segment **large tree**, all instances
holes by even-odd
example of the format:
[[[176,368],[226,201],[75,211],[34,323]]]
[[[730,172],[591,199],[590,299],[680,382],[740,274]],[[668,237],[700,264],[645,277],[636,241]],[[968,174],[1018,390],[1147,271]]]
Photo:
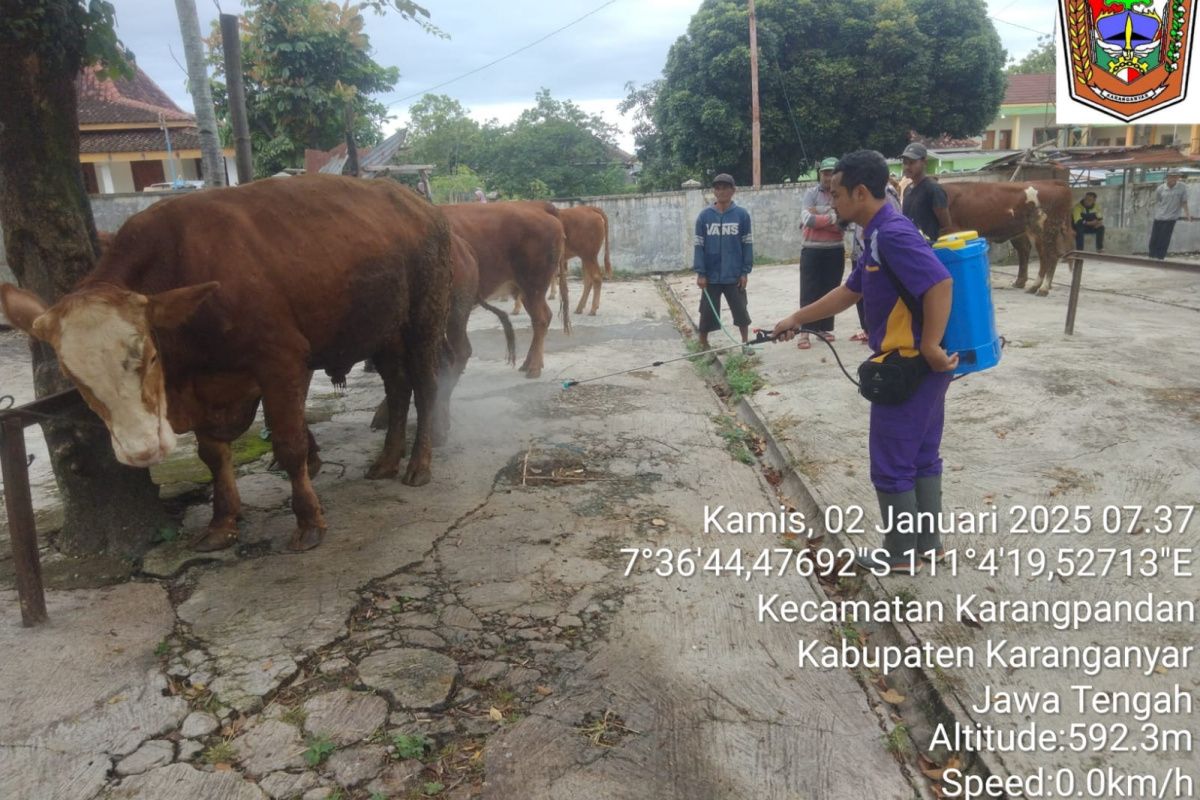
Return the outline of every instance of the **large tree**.
[[[838,5],[812,0],[761,0],[757,3],[763,178],[770,182],[807,170],[818,159],[866,146],[896,156],[914,132],[960,136],[977,134],[992,119],[1002,97],[1004,52],[987,16],[983,0],[846,0]],[[703,178],[728,170],[748,178],[751,170],[748,24],[746,0],[704,0],[685,33],[670,49],[662,81],[630,92],[627,108],[644,108],[647,124],[640,126],[637,137],[646,188],[676,188],[680,176]]]
[[[94,266],[97,233],[81,175],[75,82],[83,66],[98,60],[128,71],[124,51],[114,35],[114,11],[111,3],[93,0],[0,0],[0,63],[5,65],[4,79],[0,81],[0,217],[8,261],[20,285],[53,302],[65,294]],[[68,554],[100,551],[135,552],[150,542],[165,519],[148,471],[121,466],[115,459],[107,431],[96,416],[86,412],[75,425],[67,421],[42,424],[64,509],[64,522],[58,545]],[[38,397],[70,388],[70,382],[61,374],[49,345],[33,342],[34,386]]]
[[[1038,36],[1037,45],[1019,61],[1015,61],[1009,65],[1005,71],[1007,75],[1022,74],[1045,74],[1055,72],[1056,59],[1055,52],[1054,36],[1050,34]]]
[[[415,163],[436,164],[437,173],[444,176],[457,175],[459,165],[478,166],[478,155],[482,144],[481,125],[468,116],[468,111],[457,100],[445,95],[426,94],[409,108],[409,122],[407,138],[411,158]]]
[[[371,96],[391,89],[399,78],[398,68],[381,66],[373,58],[369,39],[364,32],[364,10],[382,13],[389,8],[439,34],[426,20],[428,11],[406,0],[377,0],[337,3],[320,0],[246,0],[241,33],[246,100],[257,176],[270,175],[286,167],[301,167],[305,148],[330,149],[345,140],[347,119],[352,120],[354,140],[359,144],[372,145],[381,139],[381,124],[388,119],[387,107]],[[227,94],[223,82],[214,81],[214,91],[220,109],[227,115]],[[212,49],[218,78],[224,78],[218,47]]]
[[[624,172],[621,162],[615,156],[615,128],[596,115],[589,114],[570,101],[556,101],[547,89],[542,89],[537,95],[534,106],[525,110],[511,126],[487,126],[482,130],[478,171],[486,177],[489,187],[497,188],[510,196],[536,198],[585,196],[621,192],[624,188]]]

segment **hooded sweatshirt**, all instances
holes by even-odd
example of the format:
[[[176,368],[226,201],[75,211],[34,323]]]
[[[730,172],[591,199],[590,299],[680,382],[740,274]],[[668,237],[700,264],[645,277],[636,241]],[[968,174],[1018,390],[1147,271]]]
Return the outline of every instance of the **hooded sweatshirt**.
[[[734,202],[723,213],[717,209],[714,203],[700,212],[695,225],[693,271],[706,277],[709,282],[715,285],[736,284],[742,276],[751,273],[753,258],[751,222],[749,213]]]

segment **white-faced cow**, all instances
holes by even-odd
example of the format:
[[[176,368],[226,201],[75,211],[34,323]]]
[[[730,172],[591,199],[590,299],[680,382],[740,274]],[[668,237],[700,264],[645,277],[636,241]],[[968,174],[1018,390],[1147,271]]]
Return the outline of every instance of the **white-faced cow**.
[[[558,218],[558,211],[552,204],[536,201],[509,201],[497,203],[475,203],[440,206],[450,223],[452,230],[469,244],[477,261],[480,297],[489,299],[518,293],[526,299],[533,329],[533,337],[526,359],[520,368],[529,379],[539,377],[544,365],[544,342],[553,313],[544,296],[552,281],[558,279],[562,296],[560,303],[564,331],[570,332],[569,312],[565,276],[559,274],[559,266],[564,245],[563,227]]]
[[[397,183],[324,176],[266,180],[234,188],[209,190],[163,201],[132,217],[118,232],[95,268],[74,290],[49,308],[33,294],[10,285],[0,285],[0,305],[13,324],[54,347],[59,363],[109,429],[118,460],[141,468],[161,461],[174,448],[176,432],[196,431],[200,456],[214,476],[214,515],[206,532],[192,543],[197,550],[219,549],[236,543],[239,504],[229,444],[252,423],[261,397],[276,458],[290,476],[297,527],[289,547],[301,551],[319,545],[327,526],[307,468],[310,438],[303,414],[312,369],[324,369],[337,381],[357,362],[371,356],[379,367],[393,412],[398,409],[402,387],[410,385],[417,395],[418,431],[404,481],[415,486],[430,481],[431,416],[436,394],[436,367],[445,328],[451,276],[449,227],[437,210]],[[397,476],[405,443],[394,424],[368,478]]]
[[[1038,280],[1026,290],[1044,297],[1050,291],[1057,262],[1070,246],[1070,218],[1073,202],[1069,188],[1063,183],[1052,181],[1032,181],[1028,182],[942,182],[947,195],[949,215],[954,229],[975,231],[992,242],[1010,242],[1019,257],[1018,275],[1012,286],[1023,289],[1027,282],[1031,248],[1036,246],[1040,264]]]

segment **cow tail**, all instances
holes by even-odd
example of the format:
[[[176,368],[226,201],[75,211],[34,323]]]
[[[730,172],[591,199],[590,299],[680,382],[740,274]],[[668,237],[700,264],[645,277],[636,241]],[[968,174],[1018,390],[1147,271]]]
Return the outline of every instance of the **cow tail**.
[[[506,359],[507,363],[515,366],[515,336],[513,327],[508,314],[502,310],[487,303],[483,298],[478,298],[479,305],[497,316],[503,328],[505,337],[507,350]]]
[[[610,259],[609,224],[608,216],[601,210],[601,216],[604,221],[605,232],[604,253],[604,257],[605,279],[611,279],[613,275],[613,271]]]
[[[565,266],[565,236],[558,242],[558,280],[560,292],[560,311],[563,322],[563,329],[566,334],[571,333],[567,278]]]

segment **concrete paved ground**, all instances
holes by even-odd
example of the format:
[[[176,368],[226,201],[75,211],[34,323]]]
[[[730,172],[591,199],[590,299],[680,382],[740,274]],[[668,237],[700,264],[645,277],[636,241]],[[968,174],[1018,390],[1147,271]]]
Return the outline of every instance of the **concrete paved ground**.
[[[896,721],[860,673],[799,667],[797,641],[839,641],[826,624],[762,625],[751,622],[757,592],[774,585],[794,598],[822,598],[818,583],[794,576],[753,582],[728,575],[656,576],[657,553],[626,573],[630,549],[742,548],[749,554],[781,545],[776,535],[704,532],[704,503],[748,511],[774,511],[779,500],[759,464],[735,461],[726,446],[745,439],[693,366],[684,362],[564,389],[560,381],[627,369],[684,352],[655,282],[639,281],[606,286],[599,317],[573,317],[574,335],[551,331],[544,379],[531,382],[503,362],[502,338],[491,314],[474,315],[472,337],[476,352],[453,399],[451,442],[435,454],[433,483],[417,489],[362,478],[381,436],[367,427],[382,392],[376,376],[354,373],[344,397],[319,383],[309,399],[330,418],[313,426],[326,464],[316,483],[331,529],[320,549],[296,556],[282,550],[293,525],[285,480],[259,463],[241,471],[245,515],[239,549],[201,562],[170,543],[147,558],[133,583],[49,594],[50,626],[21,630],[13,591],[0,593],[0,798],[410,798],[776,798],[780,800],[903,799],[929,792],[912,761],[894,758]],[[185,534],[204,526],[207,510],[188,511]],[[527,317],[520,317],[517,346],[528,345]]]
[[[1200,718],[1193,710],[1200,679],[1195,653],[1187,665],[1161,664],[1140,670],[1127,663],[1086,675],[1080,668],[981,663],[989,643],[1008,641],[1013,647],[1114,645],[1185,648],[1198,642],[1194,614],[1200,594],[1195,574],[1200,515],[1181,525],[1200,497],[1200,353],[1192,336],[1200,320],[1200,274],[1087,263],[1075,336],[1063,335],[1070,271],[1060,266],[1057,286],[1046,299],[1006,288],[1016,268],[992,268],[998,330],[1009,342],[999,366],[951,385],[943,450],[946,511],[982,512],[996,507],[1001,526],[998,534],[948,536],[948,544],[959,548],[959,574],[871,581],[876,596],[938,602],[946,611],[944,621],[902,624],[891,634],[899,643],[966,646],[982,659],[974,668],[926,669],[908,680],[933,684],[946,706],[946,723],[1010,733],[1036,726],[1053,732],[1053,742],[1028,753],[1012,747],[981,748],[985,766],[997,775],[1030,775],[1042,770],[1070,769],[1076,790],[1086,792],[1089,778],[1106,791],[1085,796],[1144,796],[1113,788],[1111,774],[1154,775],[1145,796],[1190,797],[1198,779]],[[766,384],[750,401],[750,412],[768,426],[786,464],[799,478],[795,489],[816,509],[862,507],[868,531],[879,517],[866,461],[868,404],[835,366],[828,348],[816,341],[808,352],[784,344],[765,346],[756,364]],[[1087,623],[1062,631],[1047,622],[984,621],[976,604],[960,615],[956,600],[973,595],[985,600],[1078,601],[1093,609],[1101,602],[1155,600],[1181,604],[1184,618],[1169,622]],[[758,268],[751,274],[749,306],[756,325],[768,328],[798,305],[797,266]],[[1021,510],[1061,505],[1072,518],[1081,508],[1097,533],[1014,534]],[[1161,565],[1155,577],[1129,576],[1121,565],[1105,578],[1071,575],[1070,565],[1103,569],[1080,550],[1137,552]],[[1143,716],[1078,707],[1076,691],[1097,695],[1099,704],[1132,692],[1184,699]],[[847,339],[858,327],[853,308],[836,319],[836,347],[852,373],[868,351]],[[693,316],[700,297],[690,276],[676,276],[671,284]],[[1170,508],[1170,533],[1145,532],[1159,506]],[[913,722],[918,746],[928,744],[935,728]],[[987,569],[986,552],[1006,549],[995,575]],[[1106,506],[1122,533],[1100,533]],[[1189,567],[1173,570],[1165,551],[1192,559]],[[852,546],[876,546],[878,535],[849,537]],[[1063,570],[1040,573],[1034,568],[1041,555]],[[1140,522],[1128,533],[1131,511],[1123,506],[1143,506]],[[1012,550],[1025,569],[1013,575]],[[1000,699],[984,707],[988,693]]]

